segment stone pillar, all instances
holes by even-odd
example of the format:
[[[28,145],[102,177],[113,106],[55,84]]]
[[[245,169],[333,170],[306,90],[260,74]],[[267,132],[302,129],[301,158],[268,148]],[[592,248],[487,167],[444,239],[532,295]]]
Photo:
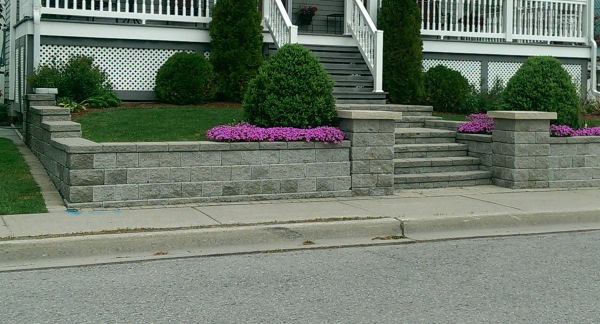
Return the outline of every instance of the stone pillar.
[[[402,114],[398,112],[355,110],[338,110],[338,116],[340,120],[340,127],[351,141],[350,155],[351,169],[351,188],[354,196],[370,196],[389,195],[393,194],[394,184],[394,168],[395,120],[401,119]]]
[[[30,125],[31,121],[30,110],[29,108],[32,106],[56,106],[56,95],[51,93],[46,93],[42,94],[29,94],[25,96],[26,100],[25,105],[25,111],[23,111],[23,135],[24,141],[29,147],[31,139],[31,129]]]
[[[529,188],[544,188],[549,186],[548,158],[550,153],[549,132],[550,120],[557,119],[557,114],[553,112],[507,111],[491,111],[487,114],[494,119],[494,128],[492,138],[492,165],[493,181],[495,185],[514,189]]]

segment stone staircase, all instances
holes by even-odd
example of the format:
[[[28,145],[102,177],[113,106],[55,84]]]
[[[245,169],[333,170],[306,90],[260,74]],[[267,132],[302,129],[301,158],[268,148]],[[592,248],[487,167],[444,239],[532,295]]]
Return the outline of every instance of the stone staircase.
[[[337,105],[341,109],[381,110],[402,112],[403,116],[401,120],[396,121],[394,156],[394,189],[411,189],[470,186],[491,184],[491,171],[480,170],[480,158],[468,156],[467,144],[456,143],[456,122],[447,122],[432,116],[432,107],[422,106],[394,105]]]
[[[386,104],[386,93],[373,93],[373,77],[357,46],[342,46],[302,45],[313,53],[319,60],[328,74],[335,83],[333,93],[337,103],[370,104]],[[269,48],[269,53],[274,53],[277,49],[273,46]]]
[[[491,172],[480,170],[480,162],[479,158],[468,156],[467,145],[456,143],[456,130],[425,128],[426,120],[428,125],[437,124],[433,122],[442,118],[431,116],[432,108],[419,106],[405,106],[397,111],[402,111],[403,117],[401,121],[397,121],[395,135],[396,140],[394,150],[394,168],[395,172],[394,181],[396,189],[410,189],[473,186],[491,184]]]

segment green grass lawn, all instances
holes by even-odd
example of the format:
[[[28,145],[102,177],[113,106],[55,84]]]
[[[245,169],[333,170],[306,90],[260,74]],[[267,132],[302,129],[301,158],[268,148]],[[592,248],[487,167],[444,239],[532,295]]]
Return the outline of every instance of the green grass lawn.
[[[75,120],[82,124],[83,137],[96,142],[161,141],[191,141],[206,140],[205,134],[208,129],[217,125],[241,121],[243,117],[242,107],[197,107],[181,106],[177,107],[125,108],[101,110],[88,113]]]
[[[31,175],[27,165],[15,144],[10,139],[0,138],[0,215],[32,213],[42,213],[47,212],[39,187]]]
[[[433,112],[433,114],[431,115],[438,117],[442,117],[443,120],[458,121],[464,121],[466,120],[466,116],[464,114],[446,113],[437,112]]]

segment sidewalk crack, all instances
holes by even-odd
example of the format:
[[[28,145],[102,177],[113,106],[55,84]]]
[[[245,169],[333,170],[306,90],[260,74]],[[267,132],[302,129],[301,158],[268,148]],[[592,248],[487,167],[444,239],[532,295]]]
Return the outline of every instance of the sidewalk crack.
[[[193,207],[193,209],[197,210],[199,212],[209,218],[216,222],[217,224],[224,225],[224,224],[220,222],[216,219],[211,216],[203,211],[198,208],[200,207]]]

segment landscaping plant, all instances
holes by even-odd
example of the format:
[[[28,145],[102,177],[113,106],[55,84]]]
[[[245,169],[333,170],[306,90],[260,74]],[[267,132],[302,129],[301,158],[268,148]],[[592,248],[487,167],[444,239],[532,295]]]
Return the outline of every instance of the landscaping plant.
[[[344,133],[338,127],[325,126],[321,126],[313,128],[303,129],[291,127],[275,127],[265,128],[259,127],[246,123],[240,123],[236,125],[222,125],[214,127],[207,131],[206,137],[211,140],[220,141],[307,141],[330,142],[338,144],[344,139]]]
[[[478,91],[473,88],[471,93],[467,95],[465,109],[464,113],[477,113],[490,111],[495,110],[504,110],[504,105],[502,99],[502,94],[504,87],[502,80],[498,78],[496,78],[491,88],[486,91],[484,90]]]
[[[155,92],[158,98],[162,102],[176,104],[195,104],[204,103],[212,99],[214,95],[213,70],[211,64],[206,60],[202,54],[195,52],[179,52],[174,54],[159,68],[156,78]]]
[[[467,79],[459,72],[446,67],[442,65],[437,65],[426,72],[424,76],[425,99],[425,103],[433,106],[435,111],[444,112],[451,112],[466,113],[466,108],[467,98],[472,91],[472,88],[469,84]]]
[[[278,50],[259,71],[258,76],[250,82],[243,103],[244,112],[246,121],[254,125],[263,127],[286,126],[301,128],[335,125],[337,117],[334,98],[332,94],[333,83],[315,56],[311,54],[309,50],[298,44],[287,44]]]
[[[558,117],[557,124],[565,124],[575,128],[581,126],[579,115],[579,100],[575,85],[572,81],[571,77],[556,58],[545,56],[538,56],[527,59],[516,73],[509,81],[503,93],[503,98],[505,105],[505,109],[511,110],[534,111],[544,111],[557,112]]]
[[[420,35],[421,13],[415,0],[387,0],[382,2],[378,17],[378,28],[384,31],[383,36],[383,89],[388,92],[388,98],[391,103],[410,104],[421,104],[423,93],[422,40]]]
[[[243,97],[249,82],[257,75],[258,71],[264,60],[263,55],[263,42],[261,16],[257,8],[257,0],[218,0],[214,6],[212,13],[212,20],[209,26],[211,39],[210,43],[211,49],[210,60],[214,68],[218,93],[221,98],[226,100],[240,102]]]
[[[493,130],[494,122],[493,118],[489,117],[486,113],[481,113],[479,114],[472,114],[467,117],[467,122],[460,124],[458,128],[458,132],[467,133],[488,134],[492,134]]]

